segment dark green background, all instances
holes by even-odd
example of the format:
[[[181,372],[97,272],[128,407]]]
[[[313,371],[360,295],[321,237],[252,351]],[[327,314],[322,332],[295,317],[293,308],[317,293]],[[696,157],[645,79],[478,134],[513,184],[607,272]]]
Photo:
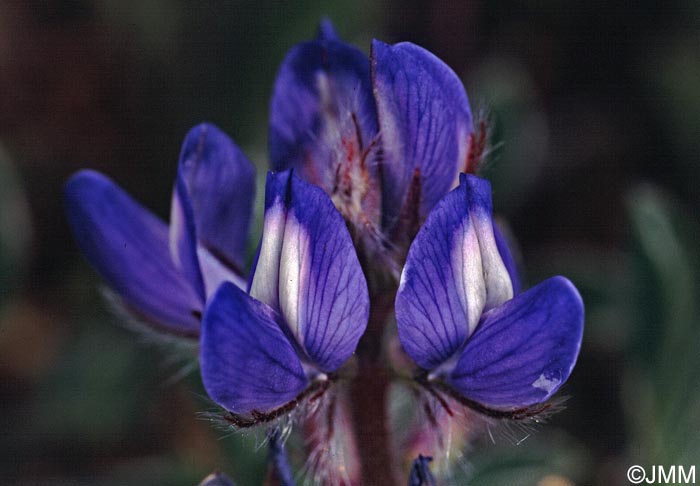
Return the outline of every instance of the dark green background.
[[[181,381],[171,380],[188,362],[120,326],[99,295],[100,280],[77,252],[62,215],[61,184],[75,170],[88,166],[107,173],[147,206],[166,218],[181,139],[189,127],[205,119],[222,126],[256,162],[260,180],[265,172],[268,100],[277,67],[289,47],[311,36],[321,15],[330,17],[343,37],[367,51],[372,36],[390,42],[409,40],[425,46],[447,62],[464,80],[474,110],[491,120],[494,150],[484,173],[494,182],[495,207],[519,242],[528,285],[556,273],[571,277],[583,294],[588,314],[580,362],[562,393],[570,396],[566,409],[519,446],[507,438],[477,441],[464,467],[472,485],[626,485],[625,471],[631,464],[700,465],[700,343],[697,220],[700,149],[700,3],[688,0],[662,2],[516,1],[336,1],[332,2],[71,0],[27,1],[0,1],[0,427],[0,483],[12,485],[192,485],[217,467],[245,486],[260,484],[264,452],[255,453],[255,436],[234,436],[215,430],[196,414],[213,408],[203,395],[196,371]]]

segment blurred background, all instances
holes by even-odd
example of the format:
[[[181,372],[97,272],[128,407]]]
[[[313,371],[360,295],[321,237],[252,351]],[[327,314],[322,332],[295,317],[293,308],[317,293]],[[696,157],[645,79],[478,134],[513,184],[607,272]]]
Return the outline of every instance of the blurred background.
[[[562,394],[571,395],[566,409],[518,446],[507,440],[476,442],[457,484],[555,486],[628,484],[624,474],[631,464],[700,465],[700,316],[698,221],[700,161],[700,4],[695,0],[590,2],[574,1],[336,0],[332,2],[133,0],[0,1],[0,483],[12,485],[193,485],[215,468],[222,469],[243,486],[261,484],[265,451],[255,452],[255,436],[227,436],[196,416],[207,408],[196,372],[176,380],[184,365],[162,349],[121,326],[100,295],[100,280],[79,254],[65,223],[61,187],[70,173],[87,166],[105,172],[140,201],[166,219],[181,141],[189,127],[205,119],[223,127],[257,164],[259,177],[266,169],[268,101],[277,67],[289,47],[312,36],[322,15],[333,20],[340,35],[367,52],[372,36],[390,42],[409,40],[426,47],[447,62],[464,80],[474,110],[491,120],[493,149],[485,173],[494,183],[495,208],[517,238],[528,285],[557,273],[570,277],[582,292],[588,313],[580,361]]]

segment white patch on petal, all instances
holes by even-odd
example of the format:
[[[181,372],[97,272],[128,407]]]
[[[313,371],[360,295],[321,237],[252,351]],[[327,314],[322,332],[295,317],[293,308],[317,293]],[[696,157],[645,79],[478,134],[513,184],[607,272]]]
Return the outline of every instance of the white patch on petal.
[[[403,291],[404,287],[407,281],[407,271],[408,273],[410,267],[412,266],[410,261],[407,261],[404,267],[400,276],[400,280],[399,285],[397,292],[398,293],[404,292]]]
[[[251,286],[250,295],[275,309],[279,308],[278,286],[280,259],[284,237],[286,216],[282,201],[277,200],[265,213],[261,247],[255,272]]]
[[[246,290],[246,281],[223,264],[206,249],[198,244],[197,253],[199,262],[204,282],[207,299],[214,293],[223,282],[231,282],[244,291]]]
[[[544,374],[541,374],[538,379],[534,382],[532,384],[533,387],[545,391],[546,393],[550,393],[553,390],[560,384],[560,380],[553,378],[548,379]]]
[[[478,323],[486,300],[486,290],[482,268],[482,259],[479,242],[473,226],[467,218],[463,223],[455,242],[451,255],[452,267],[454,273],[455,283],[458,287],[457,291],[462,308],[465,312],[468,326],[467,337],[471,335]]]
[[[496,307],[513,298],[513,286],[508,272],[498,250],[493,230],[493,219],[483,208],[473,208],[471,212],[471,219],[478,237],[483,269],[483,278],[486,288],[486,298],[483,310],[484,312]]]
[[[498,251],[492,225],[491,215],[486,213],[482,208],[472,207],[463,220],[450,255],[451,265],[461,305],[466,315],[468,327],[467,337],[473,333],[483,313],[513,298],[513,289],[508,272]]]
[[[179,252],[179,242],[185,230],[184,225],[184,212],[180,201],[175,190],[173,191],[171,203],[169,242],[169,250],[175,267],[181,270],[183,267]]]
[[[308,289],[308,283],[311,261],[310,239],[306,230],[294,216],[293,212],[290,212],[287,218],[281,252],[279,260],[279,308],[290,330],[300,345],[304,348],[304,330],[302,324],[305,319],[306,309],[302,305],[309,296],[304,294]]]

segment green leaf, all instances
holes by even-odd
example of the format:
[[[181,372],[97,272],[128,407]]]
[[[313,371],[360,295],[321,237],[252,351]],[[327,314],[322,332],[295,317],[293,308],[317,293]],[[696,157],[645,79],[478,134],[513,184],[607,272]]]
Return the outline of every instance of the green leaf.
[[[632,362],[628,372],[627,387],[624,398],[632,420],[635,440],[649,461],[658,464],[691,464],[700,454],[700,439],[697,433],[700,422],[700,390],[697,385],[700,381],[700,327],[698,319],[700,312],[697,240],[693,236],[699,234],[696,223],[669,197],[654,187],[646,185],[633,190],[626,200],[631,221],[636,253],[636,271],[637,293],[635,322],[637,322],[635,346],[631,349]]]
[[[539,433],[516,446],[509,444],[479,448],[479,452],[469,458],[470,464],[467,473],[462,479],[457,478],[455,484],[474,486],[500,486],[507,485],[530,486],[556,485],[563,486],[578,484],[591,479],[588,475],[590,470],[590,460],[582,447],[570,437],[550,430],[548,434]]]

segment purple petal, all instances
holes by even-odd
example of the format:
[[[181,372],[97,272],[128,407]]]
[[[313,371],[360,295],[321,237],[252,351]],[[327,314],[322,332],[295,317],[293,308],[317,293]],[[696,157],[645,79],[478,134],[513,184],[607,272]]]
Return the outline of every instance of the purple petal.
[[[279,316],[273,309],[248,295],[231,283],[223,283],[207,306],[202,323],[202,332],[200,344],[200,367],[205,390],[214,401],[231,412],[243,414],[258,411],[265,412],[287,403],[299,395],[309,383],[295,350],[278,324]]]
[[[290,331],[313,363],[321,370],[327,372],[334,371],[344,363],[354,351],[367,323],[369,310],[369,301],[367,287],[350,235],[343,219],[324,191],[287,172],[268,175],[266,194],[267,205],[261,249],[251,291],[252,295],[279,309]]]
[[[223,264],[241,275],[244,267],[255,186],[255,172],[253,166],[243,153],[226,134],[212,124],[204,123],[193,128],[186,136],[181,152],[178,175],[187,190],[192,207],[198,245],[205,249]]]
[[[501,249],[494,233],[494,223],[492,213],[491,187],[489,182],[476,176],[465,174],[460,174],[460,186],[464,186],[466,190],[470,215],[478,241],[483,270],[483,276],[485,284],[486,298],[483,311],[490,310],[513,297],[513,285],[510,279],[510,274],[501,256]]]
[[[418,365],[425,369],[433,369],[448,359],[458,350],[478,321],[485,301],[485,289],[478,241],[468,210],[468,203],[464,186],[460,186],[445,197],[433,210],[411,245],[402,274],[395,305],[399,337],[404,349]]]
[[[331,21],[327,18],[323,18],[319,23],[318,27],[317,36],[317,40],[340,40]]]
[[[449,193],[436,205],[410,247],[395,304],[399,337],[405,350],[420,367],[433,370],[456,353],[476,326],[484,309],[497,305],[512,297],[512,289],[507,271],[498,253],[492,230],[490,188],[488,181],[472,176],[464,176],[459,187]]]
[[[163,222],[132,199],[108,178],[94,171],[84,170],[73,176],[66,185],[65,190],[68,219],[79,246],[86,257],[118,294],[139,313],[173,333],[195,336],[199,334],[199,321],[195,314],[201,313],[203,303],[172,263],[168,250],[168,228]]]
[[[271,103],[270,120],[270,146],[271,166],[276,172],[294,167],[303,178],[323,188],[330,194],[336,185],[336,177],[339,164],[351,163],[357,168],[364,163],[363,152],[376,136],[376,111],[370,83],[369,62],[363,53],[339,40],[330,27],[322,25],[315,40],[299,44],[290,51],[282,64],[276,79]]]
[[[562,277],[552,277],[486,314],[466,345],[454,369],[447,378],[448,383],[466,397],[485,405],[500,409],[525,407],[545,401],[553,395],[570,375],[578,355],[582,339],[584,316],[583,304],[578,292],[571,282]]]
[[[265,195],[265,209],[261,242],[256,255],[251,278],[249,294],[276,310],[280,310],[279,297],[279,276],[280,260],[287,216],[287,195],[290,191],[291,177],[291,170],[277,174],[269,171],[266,178]]]
[[[424,218],[436,203],[456,184],[459,171],[463,169],[467,155],[469,135],[472,131],[472,118],[466,93],[460,80],[449,67],[427,50],[410,43],[388,45],[375,40],[372,45],[372,78],[377,108],[384,162],[382,167],[384,226],[390,227],[400,213],[415,169],[419,169],[421,178],[421,214]]]
[[[194,214],[189,194],[184,179],[179,176],[176,180],[171,203],[169,244],[171,256],[175,266],[190,283],[202,300],[206,300],[206,293],[199,261],[197,239]]]

